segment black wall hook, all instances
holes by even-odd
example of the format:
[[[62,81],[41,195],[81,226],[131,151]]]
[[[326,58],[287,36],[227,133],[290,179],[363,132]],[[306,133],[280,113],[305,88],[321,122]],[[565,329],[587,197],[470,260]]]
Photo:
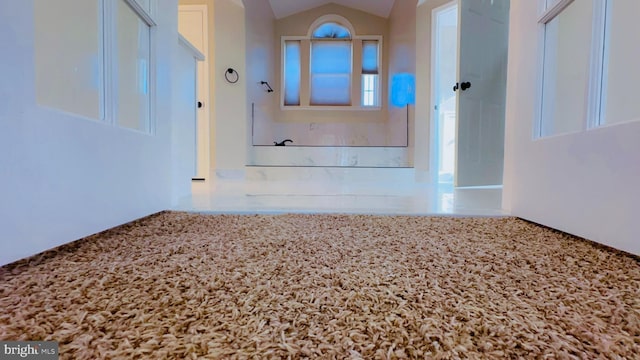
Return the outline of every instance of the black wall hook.
[[[265,81],[261,81],[260,84],[262,85],[266,85],[267,89],[266,91],[269,92],[273,92],[273,90],[269,84]]]

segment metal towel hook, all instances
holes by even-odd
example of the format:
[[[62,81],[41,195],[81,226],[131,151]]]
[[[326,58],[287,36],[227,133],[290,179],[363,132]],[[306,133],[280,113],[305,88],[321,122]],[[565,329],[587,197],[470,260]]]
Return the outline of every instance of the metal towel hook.
[[[235,70],[232,68],[228,68],[225,72],[225,77],[226,81],[233,84],[233,83],[237,83],[239,79],[239,75],[236,70]]]

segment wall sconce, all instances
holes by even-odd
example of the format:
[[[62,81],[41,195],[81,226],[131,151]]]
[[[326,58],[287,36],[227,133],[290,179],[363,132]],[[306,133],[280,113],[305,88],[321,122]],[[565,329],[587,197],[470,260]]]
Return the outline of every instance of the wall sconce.
[[[266,91],[269,92],[273,92],[273,90],[268,83],[269,82],[263,81],[261,81],[260,84],[262,85],[266,85]]]

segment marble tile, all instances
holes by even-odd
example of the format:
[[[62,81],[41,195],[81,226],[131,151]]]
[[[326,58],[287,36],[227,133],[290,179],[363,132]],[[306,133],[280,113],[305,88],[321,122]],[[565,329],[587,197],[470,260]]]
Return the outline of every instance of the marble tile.
[[[237,179],[219,178],[202,182],[193,182],[192,195],[183,199],[175,206],[173,210],[213,213],[343,213],[417,215],[488,216],[505,216],[506,214],[501,208],[501,188],[456,189],[449,185],[441,185],[415,182],[410,180],[396,181],[388,181],[382,176],[365,181],[351,178],[344,178],[330,172],[325,178],[272,179],[264,180],[266,176],[249,179]]]

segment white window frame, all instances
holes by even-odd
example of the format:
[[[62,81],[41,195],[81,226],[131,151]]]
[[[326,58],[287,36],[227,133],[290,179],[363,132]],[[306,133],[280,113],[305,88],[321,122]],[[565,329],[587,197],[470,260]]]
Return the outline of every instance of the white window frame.
[[[338,15],[330,14],[319,17],[312,23],[306,36],[281,36],[280,55],[281,53],[280,72],[280,109],[284,111],[317,110],[372,111],[378,111],[382,109],[382,89],[384,69],[383,58],[383,35],[357,35],[352,25],[343,17]],[[306,90],[310,96],[311,92],[311,68],[310,64],[313,38],[312,34],[316,28],[327,22],[335,22],[347,28],[351,33],[352,68],[350,84],[351,90],[357,81],[360,85],[360,92],[355,100],[352,95],[352,104],[353,105],[340,105],[336,106],[328,105],[284,105],[285,67],[285,41],[309,41],[309,46],[308,63],[301,63],[302,72],[301,77],[307,79],[308,86]],[[378,77],[377,106],[362,106],[362,96],[363,96],[361,63],[354,64],[354,53],[353,40],[374,40],[378,42]],[[358,101],[356,105],[353,104],[354,101]],[[309,70],[304,72],[305,67]]]
[[[148,11],[142,7],[140,3],[136,0],[122,0],[127,3],[138,16],[146,23],[151,27],[158,26],[154,19],[153,14],[154,14],[156,5],[154,0],[150,0],[150,11]]]
[[[588,78],[588,96],[586,114],[587,114],[582,131],[593,129],[601,126],[603,117],[603,86],[607,76],[603,73],[606,60],[604,51],[605,39],[606,11],[608,0],[578,0],[582,1],[593,1],[592,33],[590,63]],[[538,76],[537,93],[538,99],[533,130],[533,139],[540,139],[565,135],[566,133],[547,135],[542,135],[543,111],[543,96],[545,48],[545,40],[546,25],[562,13],[569,6],[576,0],[554,0],[547,7],[547,0],[539,0],[539,15],[538,19],[539,29],[539,39],[540,49],[538,63]]]
[[[298,110],[302,108],[311,108],[310,106],[294,105],[285,105],[285,69],[286,47],[286,41],[299,41],[301,45],[304,40],[309,40],[309,38],[305,36],[282,36],[280,50],[281,48],[280,81],[280,106],[281,110]],[[305,67],[302,63],[302,45],[301,48],[301,58],[300,62],[301,72],[300,76],[301,76],[299,90],[301,93],[302,87],[302,79],[305,75],[303,70]],[[299,94],[300,102],[301,104],[302,102],[301,94]],[[307,62],[306,66],[308,69],[309,67]]]
[[[156,90],[155,92],[156,84],[156,38],[155,34],[157,24],[153,16],[157,7],[156,0],[150,0],[150,13],[145,9],[135,0],[102,0],[103,17],[103,33],[104,75],[105,80],[104,95],[105,110],[104,114],[105,122],[113,126],[130,131],[137,132],[143,134],[152,135],[156,135]],[[117,35],[117,21],[116,16],[117,10],[117,1],[122,1],[128,5],[132,10],[149,28],[150,39],[149,40],[149,62],[148,67],[149,75],[148,79],[149,99],[149,118],[145,129],[135,129],[122,126],[119,125],[117,116],[118,110],[118,89],[115,70],[116,65],[115,51]]]

